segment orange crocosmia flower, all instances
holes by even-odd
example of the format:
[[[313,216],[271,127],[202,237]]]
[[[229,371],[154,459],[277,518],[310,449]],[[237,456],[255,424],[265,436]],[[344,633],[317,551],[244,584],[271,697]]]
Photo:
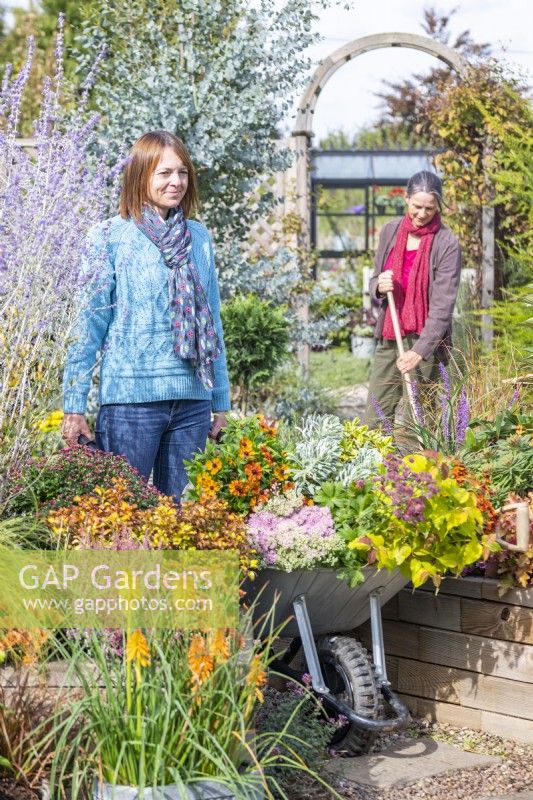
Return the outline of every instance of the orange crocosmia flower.
[[[150,665],[151,659],[149,647],[146,638],[140,630],[137,630],[128,637],[126,653],[128,662],[135,661],[142,667],[146,667]]]
[[[245,465],[244,470],[247,476],[250,481],[259,481],[263,474],[263,470],[260,464],[256,462],[254,462]]]
[[[264,697],[260,687],[265,685],[267,681],[267,677],[266,673],[262,668],[261,658],[259,654],[255,654],[252,659],[246,679],[246,685],[249,687],[254,687],[254,692],[255,696],[261,703],[264,701]]]
[[[197,691],[212,673],[214,665],[214,660],[208,649],[206,640],[204,636],[200,634],[193,634],[188,651],[188,662],[192,675],[192,680],[193,690]]]

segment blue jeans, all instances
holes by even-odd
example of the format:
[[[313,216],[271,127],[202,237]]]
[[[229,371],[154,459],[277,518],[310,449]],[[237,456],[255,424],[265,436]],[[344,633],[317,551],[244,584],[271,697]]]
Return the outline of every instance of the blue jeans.
[[[156,402],[102,405],[99,410],[96,425],[96,443],[99,449],[122,456],[148,480],[153,469],[153,483],[162,493],[173,496],[178,503],[188,481],[183,462],[192,458],[195,453],[202,450],[205,446],[211,422],[211,402],[207,400],[169,400]]]

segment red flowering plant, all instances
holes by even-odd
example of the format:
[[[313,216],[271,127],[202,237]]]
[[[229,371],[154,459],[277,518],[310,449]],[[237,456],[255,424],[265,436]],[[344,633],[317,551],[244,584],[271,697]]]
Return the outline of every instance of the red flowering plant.
[[[259,503],[265,502],[273,492],[279,492],[292,488],[290,467],[287,462],[287,453],[279,440],[277,424],[268,422],[261,414],[243,418],[231,417],[220,444],[210,441],[203,452],[196,455],[186,466],[192,486],[187,493],[188,498],[194,500],[213,497],[225,500],[231,511],[246,515]]]
[[[5,511],[7,516],[21,515],[37,511],[41,515],[45,517],[50,511],[71,505],[75,497],[93,492],[96,487],[112,487],[114,480],[122,480],[125,486],[125,499],[136,504],[141,509],[154,507],[159,503],[161,496],[157,489],[149,484],[122,456],[92,450],[82,446],[65,448],[51,457],[31,458],[8,477],[8,493],[10,499]]]

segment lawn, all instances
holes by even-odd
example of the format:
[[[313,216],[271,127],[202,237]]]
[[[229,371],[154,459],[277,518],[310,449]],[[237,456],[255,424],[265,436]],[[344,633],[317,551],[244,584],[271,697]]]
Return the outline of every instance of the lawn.
[[[325,388],[334,389],[351,386],[367,382],[369,377],[370,359],[355,358],[346,348],[331,348],[325,351],[311,352],[310,357],[310,377]]]

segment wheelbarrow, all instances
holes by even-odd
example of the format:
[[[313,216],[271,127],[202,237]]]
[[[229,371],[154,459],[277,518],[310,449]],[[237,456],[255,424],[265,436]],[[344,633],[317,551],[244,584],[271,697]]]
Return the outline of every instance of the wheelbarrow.
[[[246,602],[254,605],[254,624],[258,630],[263,620],[272,613],[274,628],[283,625],[281,636],[290,638],[290,643],[281,655],[272,661],[272,669],[302,683],[305,672],[310,675],[312,689],[329,712],[346,719],[337,729],[330,743],[346,755],[359,755],[368,752],[377,734],[405,728],[411,719],[408,709],[392,690],[387,678],[381,616],[381,607],[409,582],[397,571],[389,572],[369,566],[363,568],[365,581],[353,589],[331,569],[298,570],[288,573],[272,569],[261,570],[254,581],[246,581]],[[346,634],[371,618],[372,657],[354,636]],[[291,665],[303,649],[305,669],[296,669]]]

